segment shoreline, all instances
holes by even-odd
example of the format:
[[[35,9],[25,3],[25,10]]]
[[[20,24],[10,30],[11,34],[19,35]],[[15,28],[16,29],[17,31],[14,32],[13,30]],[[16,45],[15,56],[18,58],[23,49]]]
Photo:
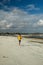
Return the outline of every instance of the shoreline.
[[[31,38],[23,37],[23,38],[28,40],[30,42],[39,43],[43,44],[43,39],[37,38]],[[0,36],[2,38],[7,38],[5,39],[12,37],[13,38],[17,38],[17,36]]]

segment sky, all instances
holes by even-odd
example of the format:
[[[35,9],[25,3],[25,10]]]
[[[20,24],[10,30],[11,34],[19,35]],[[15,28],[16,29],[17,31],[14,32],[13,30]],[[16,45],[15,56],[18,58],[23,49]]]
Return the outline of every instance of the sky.
[[[0,0],[0,32],[15,32],[28,33],[43,33],[43,0]]]

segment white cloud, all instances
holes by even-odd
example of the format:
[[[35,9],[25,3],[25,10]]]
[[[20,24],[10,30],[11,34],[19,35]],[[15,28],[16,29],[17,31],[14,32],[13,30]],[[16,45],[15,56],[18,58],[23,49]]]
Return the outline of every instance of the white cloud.
[[[8,29],[13,26],[13,23],[8,23],[7,20],[2,20],[1,19],[0,24],[1,29]]]
[[[13,23],[9,23],[11,24],[7,24],[6,27],[9,28],[13,26]]]
[[[42,24],[43,14],[36,14],[32,15],[34,14],[29,14],[26,12],[22,10],[15,7],[12,11],[8,12],[1,10],[0,11],[0,28],[2,29],[6,29],[6,30],[11,28],[12,26],[12,30],[16,30],[14,29],[19,30],[23,29],[28,30],[26,29],[30,30],[33,29],[33,27],[37,26],[35,25],[39,26],[39,24],[43,25]],[[38,20],[39,20],[39,21],[38,22]],[[41,21],[42,22],[40,22],[40,21]],[[34,29],[35,29],[36,28],[34,28]]]
[[[0,25],[3,29],[6,29],[12,26],[15,27],[17,26],[17,28],[22,28],[24,24],[23,23],[24,23],[22,17],[22,16],[26,14],[24,13],[20,10],[18,9],[14,9],[14,10],[10,12],[0,11],[0,15],[1,13],[0,18],[1,21],[0,22],[1,22]],[[20,24],[20,23],[22,20],[22,24]],[[1,24],[2,24],[2,25],[1,26]]]
[[[25,7],[29,10],[39,10],[41,9],[37,7],[33,4],[29,4],[31,5],[28,5]]]
[[[40,19],[37,23],[38,26],[43,26],[43,20]]]
[[[39,26],[43,26],[43,20],[41,18],[39,21],[34,23],[33,26],[35,27]]]

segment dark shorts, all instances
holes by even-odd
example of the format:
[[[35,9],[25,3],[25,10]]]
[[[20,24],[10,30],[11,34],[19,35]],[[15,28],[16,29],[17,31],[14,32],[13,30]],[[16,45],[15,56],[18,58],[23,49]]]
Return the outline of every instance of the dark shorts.
[[[18,41],[21,42],[21,40]]]

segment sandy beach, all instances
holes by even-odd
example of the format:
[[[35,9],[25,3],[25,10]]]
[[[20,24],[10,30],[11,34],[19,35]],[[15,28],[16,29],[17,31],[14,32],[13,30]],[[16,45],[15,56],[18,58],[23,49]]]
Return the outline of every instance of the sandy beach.
[[[24,38],[22,39],[21,46],[19,46],[17,37],[11,37],[11,36],[0,36],[0,65],[43,65],[43,44],[41,44],[41,41],[43,43],[43,40],[40,41],[40,40],[37,40],[38,42],[35,42],[36,40],[35,39],[32,39],[30,38],[29,40],[28,38]],[[34,41],[34,42],[33,41]],[[39,43],[40,42],[40,43]]]

